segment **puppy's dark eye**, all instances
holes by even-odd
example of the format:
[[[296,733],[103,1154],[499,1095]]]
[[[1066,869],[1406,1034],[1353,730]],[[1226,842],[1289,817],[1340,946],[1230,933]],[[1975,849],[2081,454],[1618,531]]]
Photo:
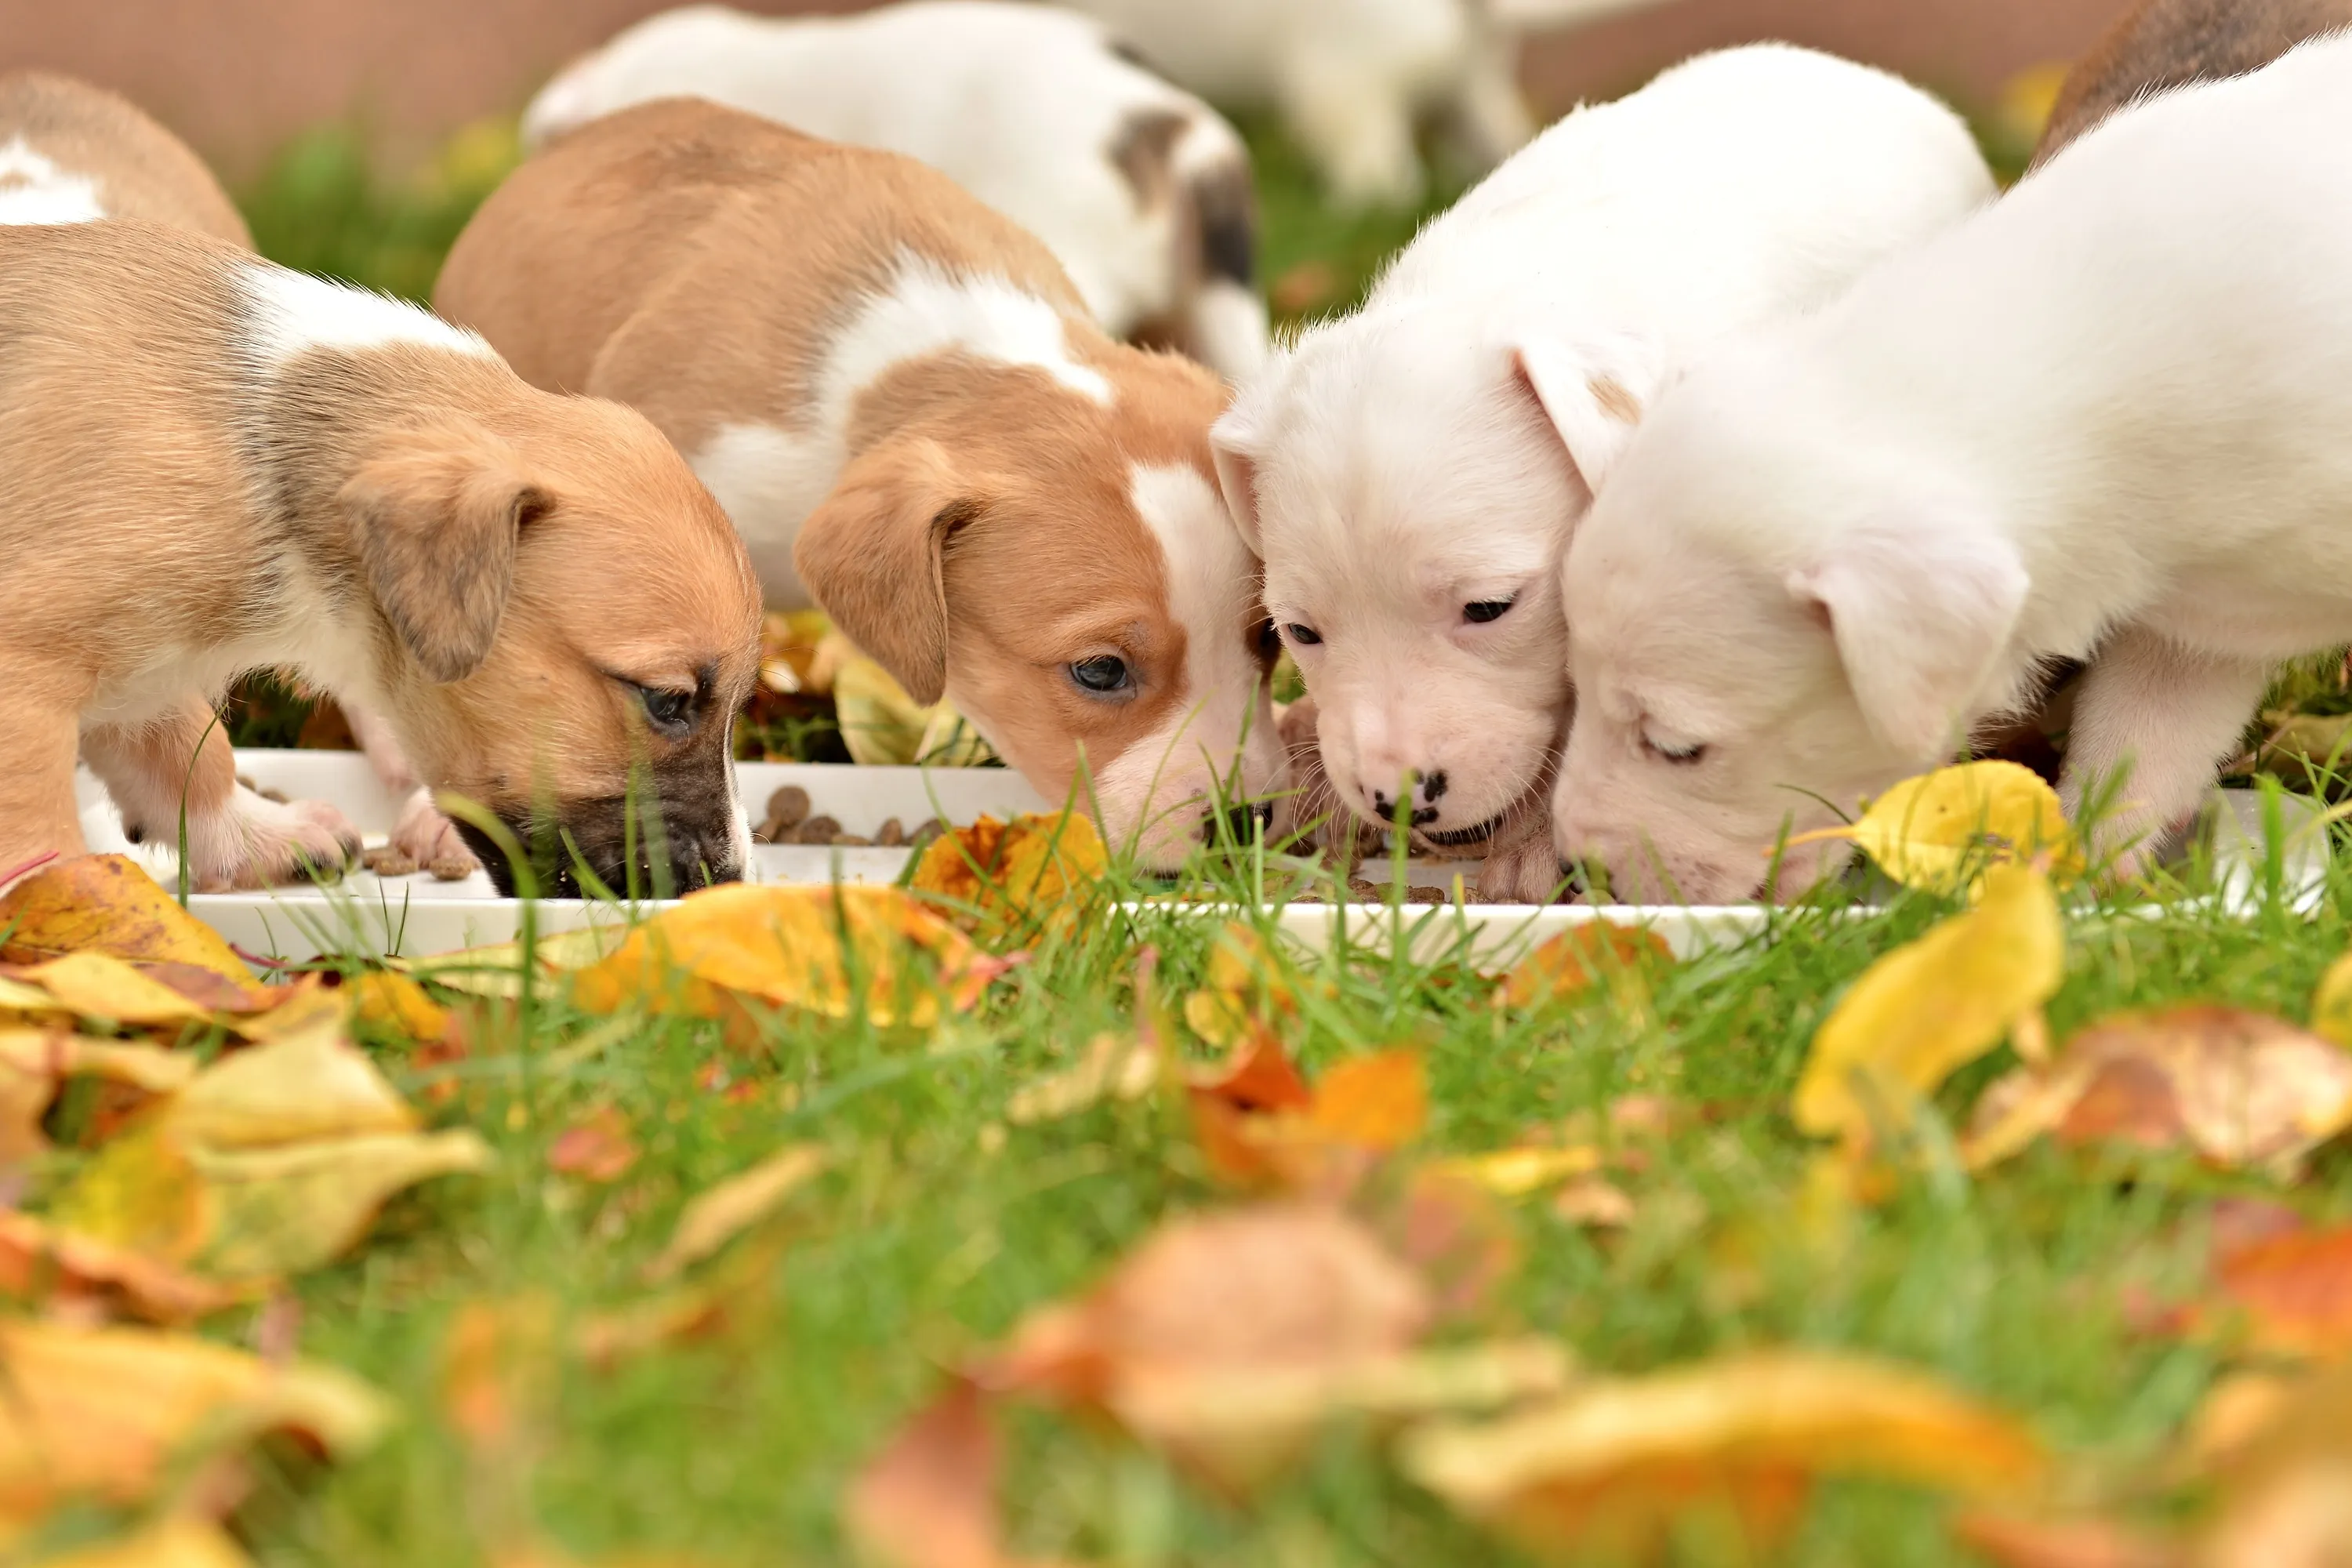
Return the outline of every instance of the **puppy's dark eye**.
[[[673,737],[681,733],[690,727],[696,693],[690,690],[640,686],[636,689],[644,710],[652,726],[658,731]]]
[[[1283,644],[1280,634],[1275,623],[1269,618],[1257,624],[1252,634],[1252,643],[1255,656],[1263,662],[1271,664],[1281,655]]]
[[[1074,682],[1086,691],[1097,694],[1111,694],[1129,689],[1132,684],[1132,676],[1126,661],[1116,656],[1102,655],[1073,662],[1067,670]]]
[[[1486,624],[1497,620],[1513,607],[1515,599],[1500,599],[1473,602],[1465,605],[1463,611],[1464,620],[1475,624]]]
[[[1284,633],[1289,641],[1299,646],[1319,646],[1323,639],[1314,628],[1298,623],[1290,623],[1284,627]]]

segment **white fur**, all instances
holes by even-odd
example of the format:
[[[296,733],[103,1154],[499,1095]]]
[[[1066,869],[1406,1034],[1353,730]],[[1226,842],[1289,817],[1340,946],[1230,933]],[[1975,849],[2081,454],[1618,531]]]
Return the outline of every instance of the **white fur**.
[[[1481,0],[1069,0],[1075,8],[1098,17],[1172,79],[1218,103],[1278,109],[1338,195],[1354,202],[1407,203],[1424,184],[1414,133],[1424,117],[1448,121],[1462,152],[1477,168],[1490,167],[1523,145],[1534,131],[1516,83],[1517,27],[1491,15]]]
[[[93,179],[70,173],[33,148],[21,134],[0,146],[0,226],[66,224],[97,221],[108,216]]]
[[[1281,748],[1266,707],[1264,678],[1240,633],[1256,618],[1253,562],[1232,525],[1215,489],[1191,465],[1138,465],[1132,471],[1129,498],[1162,551],[1173,619],[1188,629],[1184,681],[1192,700],[1159,732],[1141,738],[1094,776],[1095,790],[1106,820],[1141,824],[1143,861],[1152,865],[1178,865],[1201,835],[1200,803],[1215,795],[1220,780],[1233,784],[1237,760],[1244,778],[1257,782],[1281,776]],[[1233,741],[1250,726],[1245,752],[1235,758]],[[1227,793],[1236,799],[1252,791],[1237,786]]]
[[[249,344],[265,363],[282,365],[314,349],[350,353],[404,344],[432,348],[488,358],[498,357],[488,344],[475,332],[454,326],[419,306],[360,289],[257,261],[239,268],[238,280],[247,300]]]
[[[1192,227],[1179,201],[1143,205],[1111,156],[1123,127],[1134,116],[1169,112],[1188,121],[1171,154],[1180,178],[1223,167],[1246,173],[1247,154],[1236,132],[1203,103],[1115,54],[1098,23],[1043,5],[937,0],[886,6],[854,17],[769,19],[707,5],[665,13],[630,28],[562,72],[534,100],[525,117],[525,137],[535,142],[635,103],[688,93],[783,121],[820,137],[896,151],[938,167],[1051,247],[1105,329],[1122,337],[1152,321],[1186,321],[1209,363],[1230,375],[1254,369],[1265,355],[1265,315],[1254,296],[1214,297],[1217,279],[1202,277]]]
[[[1563,848],[1599,854],[1617,875],[1706,900],[1747,896],[1784,820],[1804,829],[1840,809],[1947,755],[1969,725],[2031,696],[2042,660],[2090,658],[2070,735],[2068,795],[2130,769],[2105,844],[2141,843],[2194,811],[2278,660],[2352,640],[2352,38],[2311,45],[2252,76],[2163,96],[2113,119],[1970,224],[1878,271],[1827,312],[1733,346],[1659,404],[1578,535],[1566,568],[1580,710],[1561,782],[1557,826]],[[1667,763],[1643,743],[1654,746],[1708,748],[1696,763]]]
[[[743,537],[770,605],[798,609],[812,602],[793,564],[793,549],[803,522],[829,492],[847,460],[847,434],[859,395],[899,364],[933,355],[956,352],[1004,365],[1036,367],[1074,394],[1108,405],[1115,393],[1107,377],[1071,356],[1062,318],[1055,307],[998,279],[952,277],[922,257],[905,255],[888,288],[864,301],[827,344],[801,426],[790,430],[755,422],[726,425],[688,458]]]
[[[1553,128],[1423,231],[1355,316],[1307,331],[1246,390],[1214,435],[1228,494],[1247,527],[1253,515],[1276,622],[1319,633],[1320,645],[1290,640],[1318,708],[1324,767],[1340,798],[1369,817],[1385,817],[1407,773],[1419,775],[1413,812],[1424,833],[1465,844],[1498,819],[1542,815],[1544,777],[1565,730],[1570,691],[1558,567],[1575,522],[1671,368],[1732,330],[1822,304],[1871,263],[1958,221],[1992,193],[1990,176],[1965,128],[1947,108],[1889,76],[1810,51],[1769,45],[1699,58],[1619,103],[1580,111]],[[1506,599],[1513,607],[1486,625],[1468,621],[1465,605]]]

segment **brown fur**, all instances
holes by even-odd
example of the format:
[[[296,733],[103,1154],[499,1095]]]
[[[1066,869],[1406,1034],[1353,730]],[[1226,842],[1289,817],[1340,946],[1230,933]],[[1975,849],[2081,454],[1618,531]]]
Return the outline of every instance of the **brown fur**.
[[[164,223],[250,249],[251,237],[243,218],[207,166],[171,132],[129,101],[110,92],[70,78],[34,70],[0,75],[0,144],[21,135],[32,149],[67,171],[96,180],[100,200],[110,216]]]
[[[759,603],[747,562],[722,514],[658,434],[624,407],[534,391],[494,359],[407,343],[353,352],[310,348],[271,374],[256,363],[241,275],[265,266],[215,241],[130,222],[1,229],[0,233],[0,870],[41,850],[79,850],[70,777],[79,728],[139,831],[131,795],[175,802],[209,700],[240,669],[277,664],[388,716],[425,780],[482,802],[520,833],[570,831],[600,875],[620,876],[620,806],[637,763],[652,776],[679,868],[733,873],[727,725],[755,676]],[[694,730],[676,742],[651,732],[630,681],[701,690]]]
[[[797,565],[809,588],[843,627],[922,701],[946,693],[992,721],[991,738],[1009,761],[1050,792],[1068,784],[1082,750],[1097,769],[1184,703],[1185,630],[1171,616],[1160,549],[1127,497],[1133,463],[1190,464],[1215,489],[1207,434],[1226,396],[1213,376],[1183,360],[1114,343],[1092,325],[1062,270],[1041,244],[929,168],[892,154],[828,143],[698,100],[667,100],[606,117],[553,143],[496,193],[455,247],[436,294],[443,314],[480,330],[531,382],[630,402],[688,453],[738,421],[804,429],[830,339],[861,298],[885,289],[908,251],[959,275],[1000,278],[1054,305],[1074,358],[1107,376],[1117,395],[1106,408],[1038,371],[943,353],[898,364],[859,393],[834,491],[801,527]],[[1106,704],[1076,691],[1064,672],[1071,661],[1108,651],[1127,658],[1141,678],[1136,700]]]
[[[2248,73],[2271,63],[2303,41],[2352,26],[2352,0],[2142,0],[2069,75],[2034,157],[2036,167],[2114,113],[2144,97],[2164,89]]]

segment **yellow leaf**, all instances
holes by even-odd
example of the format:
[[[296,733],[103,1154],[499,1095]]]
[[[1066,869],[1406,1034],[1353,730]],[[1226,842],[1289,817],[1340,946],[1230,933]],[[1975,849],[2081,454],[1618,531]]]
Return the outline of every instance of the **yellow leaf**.
[[[1945,892],[1979,891],[1986,868],[2052,852],[2061,875],[2077,875],[2083,866],[2057,795],[2040,776],[2020,764],[1989,760],[1948,767],[1901,783],[1876,798],[1855,824],[1801,836],[1791,844],[1842,837],[1853,840],[1889,877],[1907,886]]]
[[[13,979],[38,987],[49,996],[56,1006],[78,1015],[132,1026],[207,1022],[211,1011],[133,968],[129,963],[101,952],[75,952],[14,971]]]
[[[95,855],[55,862],[23,879],[0,899],[0,962],[36,963],[70,952],[92,952],[136,963],[172,963],[195,966],[243,985],[251,984],[251,971],[217,933],[188,913],[136,862],[120,855]]]
[[[227,1280],[255,1279],[299,1273],[324,1266],[362,1238],[386,1198],[436,1175],[485,1173],[494,1163],[490,1149],[476,1132],[462,1129],[440,1132],[338,1136],[299,1145],[225,1152],[196,1152],[191,1162],[211,1196],[214,1211],[211,1236],[195,1263],[207,1273]]]
[[[276,1431],[300,1432],[335,1458],[363,1450],[378,1440],[393,1417],[384,1397],[343,1372],[304,1363],[275,1366],[240,1351],[183,1334],[124,1328],[93,1330],[49,1322],[0,1320],[0,1367],[5,1367],[9,1397],[0,1401],[0,1521],[35,1521],[66,1499],[90,1495],[121,1506],[134,1505],[151,1495],[185,1458],[241,1447]]]
[[[2325,973],[2314,996],[2311,1010],[2311,1027],[2314,1033],[2339,1046],[2352,1050],[2352,952],[2337,958]]]
[[[1234,1048],[1255,1028],[1276,1026],[1299,1015],[1297,979],[1258,931],[1237,922],[1228,922],[1211,949],[1204,988],[1187,997],[1183,1011],[1186,1023],[1200,1038],[1221,1048]]]
[[[822,1172],[826,1163],[822,1149],[801,1143],[788,1148],[695,1198],[687,1206],[667,1246],[646,1268],[647,1279],[657,1282],[670,1278],[718,1250],[735,1237],[769,1216],[791,1195]]]
[[[131,1131],[109,1142],[49,1206],[48,1220],[60,1233],[118,1247],[174,1265],[184,1265],[202,1249],[216,1224],[216,1205],[185,1150],[170,1135],[163,1116],[152,1112]]]
[[[1130,1101],[1145,1097],[1160,1080],[1164,1068],[1160,1051],[1137,1038],[1106,1032],[1091,1040],[1081,1061],[1069,1068],[1035,1079],[1016,1090],[1008,1101],[1004,1119],[1014,1125],[1027,1125],[1066,1118],[1109,1099]]]
[[[941,835],[925,848],[910,883],[912,890],[950,905],[960,919],[994,936],[1025,937],[1040,923],[1061,928],[1075,920],[1096,892],[1108,869],[1108,857],[1095,824],[1082,814],[1023,815],[1003,823],[984,815],[970,826]]]
[[[520,996],[521,943],[512,942],[444,953],[386,961],[395,972],[432,980],[435,984],[468,994],[504,1001]],[[615,922],[590,925],[571,931],[540,935],[533,948],[539,975],[551,977],[583,969],[618,950],[635,928]]]
[[[1399,1456],[1407,1475],[1471,1517],[1492,1521],[1539,1550],[1589,1552],[1601,1560],[1641,1559],[1659,1549],[1676,1518],[1705,1507],[1726,1512],[1744,1524],[1753,1552],[1767,1552],[1794,1521],[1812,1478],[1822,1474],[1868,1477],[1970,1492],[1994,1492],[2032,1482],[2044,1468],[2043,1451],[2017,1424],[1908,1369],[1864,1359],[1777,1351],[1738,1356],[1636,1378],[1586,1384],[1549,1405],[1488,1425],[1437,1424],[1406,1434]]]
[[[1497,1001],[1509,1007],[1524,1009],[1542,1002],[1576,997],[1591,988],[1601,975],[1650,963],[1673,963],[1674,952],[1655,932],[1595,919],[1555,935],[1536,947],[1510,971],[1497,990]]]
[[[858,1005],[875,1025],[929,1027],[947,1011],[968,1012],[1006,964],[982,953],[936,913],[896,888],[731,885],[700,890],[634,929],[617,951],[573,976],[572,1000],[588,1012],[609,1013],[629,1005],[702,1017],[728,1017],[732,1005],[747,1000],[847,1018]]]
[[[430,1042],[440,1038],[448,1024],[449,1011],[430,997],[417,982],[406,975],[389,971],[363,973],[347,984],[353,1016],[357,1022],[404,1036],[413,1041]]]
[[[38,1303],[90,1303],[103,1309],[120,1308],[149,1321],[173,1323],[194,1320],[244,1300],[242,1293],[186,1273],[157,1258],[85,1236],[56,1230],[41,1218],[16,1211],[0,1210],[0,1292],[18,1300]]]
[[[2063,931],[2056,899],[2044,874],[2031,867],[2003,864],[1987,871],[1980,902],[1874,963],[1863,973],[1818,1030],[1791,1107],[1797,1125],[1809,1134],[1843,1137],[1851,1147],[1869,1141],[1874,1116],[1898,1130],[1908,1126],[1918,1101],[1955,1069],[1995,1048],[2021,1019],[2034,1017],[2063,980]]]
[[[267,1147],[362,1134],[407,1132],[418,1126],[418,1118],[363,1054],[345,1041],[332,1025],[228,1056],[199,1076],[174,1101],[170,1114],[173,1133],[191,1147],[217,1151]]]
[[[1433,1163],[1432,1169],[1504,1197],[1521,1197],[1556,1184],[1599,1172],[1606,1163],[1602,1151],[1593,1146],[1580,1145],[1563,1147],[1519,1146],[1476,1154],[1451,1157]]]
[[[219,1526],[207,1521],[183,1517],[166,1520],[131,1535],[42,1561],[40,1568],[250,1568],[251,1561]]]
[[[193,1079],[198,1065],[194,1057],[145,1045],[114,1042],[56,1031],[0,1029],[0,1164],[17,1163],[44,1151],[49,1145],[40,1125],[64,1079],[75,1077],[93,1077],[151,1094],[171,1092]]]

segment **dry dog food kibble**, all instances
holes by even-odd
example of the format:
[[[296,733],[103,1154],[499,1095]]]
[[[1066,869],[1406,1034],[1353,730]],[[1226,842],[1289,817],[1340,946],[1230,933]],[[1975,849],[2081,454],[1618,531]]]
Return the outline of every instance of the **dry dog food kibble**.
[[[899,818],[892,817],[885,821],[876,834],[873,842],[878,847],[896,847],[904,846],[908,841],[905,830]]]
[[[467,858],[457,856],[444,856],[434,859],[428,868],[435,880],[446,882],[463,881],[471,876],[475,868],[475,863]]]
[[[418,869],[416,863],[401,850],[390,845],[365,850],[362,857],[362,865],[381,878],[394,878],[411,876]]]
[[[800,823],[795,834],[785,841],[805,845],[830,846],[844,830],[839,821],[830,816],[819,816]]]
[[[784,785],[775,791],[769,799],[764,817],[754,837],[760,841],[772,844],[795,842],[794,833],[810,816],[814,805],[806,790],[795,785]]]

